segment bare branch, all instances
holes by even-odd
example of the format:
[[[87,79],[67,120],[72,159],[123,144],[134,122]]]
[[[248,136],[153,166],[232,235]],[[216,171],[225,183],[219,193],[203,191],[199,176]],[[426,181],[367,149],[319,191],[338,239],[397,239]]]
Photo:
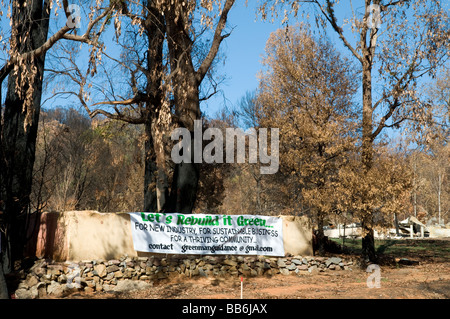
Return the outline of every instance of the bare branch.
[[[315,3],[320,9],[325,18],[327,19],[344,44],[361,63],[363,63],[363,59],[359,53],[355,50],[345,37],[343,33],[343,29],[339,26],[338,26],[336,17],[332,8],[331,0],[327,0],[327,11],[325,11],[325,10],[317,0],[316,0],[312,2]]]
[[[3,81],[19,60],[26,60],[32,57],[38,57],[45,53],[59,40],[64,37],[67,32],[71,30],[71,28],[67,26],[64,26],[57,32],[46,41],[43,45],[36,49],[10,58],[8,62],[4,65],[0,71],[0,83],[4,82]]]
[[[114,10],[113,6],[109,7],[104,9],[104,10],[98,17],[91,21],[89,23],[85,33],[84,34],[80,36],[72,34],[64,34],[63,38],[69,40],[87,43],[88,44],[93,44],[91,40],[91,32],[94,26],[100,21]],[[103,29],[105,28],[106,20],[105,20],[101,27],[99,32],[96,34],[100,34]]]
[[[225,27],[227,19],[228,14],[233,5],[236,0],[227,0],[222,11],[218,24],[217,24],[213,40],[209,51],[198,70],[196,75],[198,83],[201,83],[207,72],[210,68],[216,56],[220,46],[221,42],[230,35],[229,33],[222,36],[222,32]]]

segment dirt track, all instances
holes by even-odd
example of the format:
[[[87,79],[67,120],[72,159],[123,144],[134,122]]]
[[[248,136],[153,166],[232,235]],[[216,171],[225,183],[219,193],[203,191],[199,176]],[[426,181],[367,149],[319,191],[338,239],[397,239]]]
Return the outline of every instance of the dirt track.
[[[381,273],[380,288],[368,288],[367,281],[370,274],[363,269],[356,268],[351,271],[329,271],[316,274],[310,274],[306,272],[300,275],[292,275],[288,276],[280,275],[266,277],[244,278],[244,298],[249,299],[349,299],[357,298],[362,299],[446,299],[450,298],[450,263],[446,262],[423,263],[413,266],[381,266]],[[89,294],[73,294],[70,298],[156,299],[240,299],[240,277],[222,278],[202,278],[188,279],[182,277],[156,284],[151,289],[120,294],[115,293]]]
[[[450,299],[450,240],[434,240],[410,241],[406,240],[401,242],[395,242],[397,249],[385,254],[380,261],[380,288],[368,288],[367,283],[368,277],[372,276],[375,272],[368,273],[365,268],[354,265],[352,270],[328,270],[314,274],[304,271],[299,272],[299,275],[280,275],[244,278],[243,295],[244,299]],[[174,278],[154,283],[152,288],[145,290],[123,293],[76,293],[65,297],[72,299],[221,299],[240,299],[241,285],[239,277],[216,278],[208,277],[197,277],[189,279],[184,276]],[[406,265],[400,261],[405,257],[414,265]],[[341,257],[345,259],[345,255],[336,255]]]

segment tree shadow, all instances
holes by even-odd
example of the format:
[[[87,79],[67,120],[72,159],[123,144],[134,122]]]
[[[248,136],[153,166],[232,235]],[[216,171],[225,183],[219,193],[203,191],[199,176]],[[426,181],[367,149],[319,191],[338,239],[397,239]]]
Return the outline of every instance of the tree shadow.
[[[393,240],[389,240],[384,243],[378,246],[377,251],[376,249],[377,254],[385,254],[386,250],[390,247],[396,245],[398,241]]]

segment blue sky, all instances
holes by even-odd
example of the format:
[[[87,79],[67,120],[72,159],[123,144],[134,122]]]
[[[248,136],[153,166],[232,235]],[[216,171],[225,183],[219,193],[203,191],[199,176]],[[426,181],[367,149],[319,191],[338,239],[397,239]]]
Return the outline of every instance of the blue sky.
[[[264,52],[265,45],[271,33],[279,28],[283,27],[280,20],[273,23],[262,21],[260,17],[256,15],[256,5],[257,1],[250,0],[248,5],[245,4],[246,0],[237,0],[229,14],[228,18],[227,31],[233,29],[231,34],[221,45],[221,55],[226,57],[224,63],[220,61],[217,72],[220,77],[225,75],[226,79],[219,87],[220,93],[201,104],[202,112],[209,116],[214,116],[214,114],[226,104],[228,106],[235,106],[247,91],[252,91],[256,89],[258,85],[257,74],[261,68],[261,59]],[[60,105],[66,105],[71,99],[54,98],[46,103],[45,107],[54,107]],[[50,92],[47,92],[42,99],[44,100]],[[74,98],[73,103],[78,104]]]
[[[258,1],[253,0],[249,0],[247,6],[244,0],[238,0],[230,12],[228,18],[228,24],[229,28],[234,28],[231,35],[221,44],[222,53],[226,58],[225,63],[217,70],[226,77],[226,81],[219,86],[221,92],[209,100],[202,103],[201,108],[202,112],[209,116],[213,116],[219,110],[225,106],[232,107],[238,106],[241,99],[248,91],[254,91],[258,86],[258,80],[257,75],[262,67],[261,63],[262,57],[265,51],[265,46],[270,34],[280,28],[286,27],[281,22],[281,18],[277,19],[273,22],[263,21],[259,15],[257,17],[256,10]],[[348,56],[349,52],[348,49],[344,48],[341,41],[334,32],[329,32],[328,37],[341,53]],[[337,12],[339,19],[352,17],[349,9],[347,13],[346,11]],[[292,18],[288,22],[291,27],[302,21],[300,19]],[[305,9],[311,9],[312,7],[306,5]],[[339,6],[338,9],[342,10],[343,6]]]
[[[225,76],[226,80],[219,86],[221,92],[207,101],[202,103],[201,108],[204,113],[208,116],[213,116],[219,110],[225,106],[233,107],[238,106],[240,99],[249,91],[255,90],[258,86],[258,80],[257,75],[261,68],[261,61],[264,51],[266,43],[271,33],[280,28],[284,27],[279,19],[274,22],[262,21],[260,17],[256,13],[256,8],[259,1],[253,0],[248,0],[248,5],[245,4],[246,0],[237,0],[229,14],[228,25],[228,30],[232,28],[232,34],[221,44],[221,53],[225,58],[224,64],[220,61],[217,73],[221,76]],[[345,6],[350,1],[346,0],[339,6],[337,6],[337,15],[340,23],[346,18],[350,18],[352,14],[350,6]],[[337,36],[335,32],[331,31],[328,35],[329,40],[333,43],[340,52],[347,56],[350,56],[349,50],[343,47],[342,42]],[[67,105],[67,100],[58,99],[46,104],[45,107],[52,107],[60,105]],[[363,12],[364,8],[363,4],[353,0],[354,9],[360,16]],[[352,44],[356,43],[352,39],[353,35],[348,31],[348,25],[345,29],[345,34]],[[289,25],[294,26],[299,22],[297,19],[290,19]],[[313,6],[305,4],[305,7],[314,15],[312,11]],[[5,23],[6,19],[2,19],[1,22]],[[312,29],[317,29],[314,25]],[[353,57],[349,58],[354,61]],[[76,100],[74,104],[78,104]]]
[[[282,27],[281,21],[277,21],[273,23],[261,21],[261,18],[256,16],[256,7],[249,4],[247,7],[242,0],[236,3],[229,14],[229,27],[234,28],[231,35],[222,43],[222,54],[226,57],[225,64],[220,67],[218,72],[222,72],[226,79],[220,86],[221,93],[215,96],[202,104],[202,111],[211,116],[225,105],[230,106],[235,106],[247,91],[252,91],[256,89],[258,85],[257,74],[261,68],[261,59],[264,52],[266,42],[272,32]],[[254,3],[257,1],[248,1]]]
[[[237,0],[229,14],[228,21],[228,30],[233,29],[232,34],[221,44],[221,54],[226,57],[224,63],[220,62],[217,72],[220,76],[225,76],[226,80],[219,87],[220,93],[213,97],[209,100],[202,103],[201,108],[206,115],[212,116],[225,105],[232,107],[237,106],[241,98],[249,91],[255,90],[258,86],[258,82],[257,75],[261,68],[261,60],[264,53],[265,46],[270,34],[280,28],[284,27],[279,19],[274,22],[262,21],[261,17],[255,13],[259,1],[249,0],[247,5],[245,0]],[[55,107],[61,105],[78,104],[77,99],[70,99],[54,98],[46,103],[43,107]],[[50,92],[44,92],[43,101],[52,94]],[[293,25],[297,23],[297,19],[291,19],[288,24]],[[1,23],[6,25],[7,19],[2,19]],[[53,25],[50,33],[54,31],[55,27]],[[335,43],[340,45],[339,40],[336,39]]]

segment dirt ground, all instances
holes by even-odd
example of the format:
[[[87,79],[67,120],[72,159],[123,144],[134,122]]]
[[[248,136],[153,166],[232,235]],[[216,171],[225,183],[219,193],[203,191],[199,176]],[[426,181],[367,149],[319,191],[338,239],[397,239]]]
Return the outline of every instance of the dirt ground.
[[[243,285],[243,299],[414,299],[450,299],[450,263],[446,260],[421,260],[418,264],[412,266],[395,263],[390,265],[380,266],[380,288],[368,288],[366,279],[374,273],[369,273],[360,267],[355,267],[350,271],[343,270],[322,272],[315,274],[304,272],[299,275],[286,276],[281,274],[269,277],[262,277],[244,278]],[[68,298],[137,299],[239,299],[241,291],[240,277],[216,278],[191,278],[180,277],[171,280],[157,283],[150,289],[121,294],[117,293],[76,293]]]

